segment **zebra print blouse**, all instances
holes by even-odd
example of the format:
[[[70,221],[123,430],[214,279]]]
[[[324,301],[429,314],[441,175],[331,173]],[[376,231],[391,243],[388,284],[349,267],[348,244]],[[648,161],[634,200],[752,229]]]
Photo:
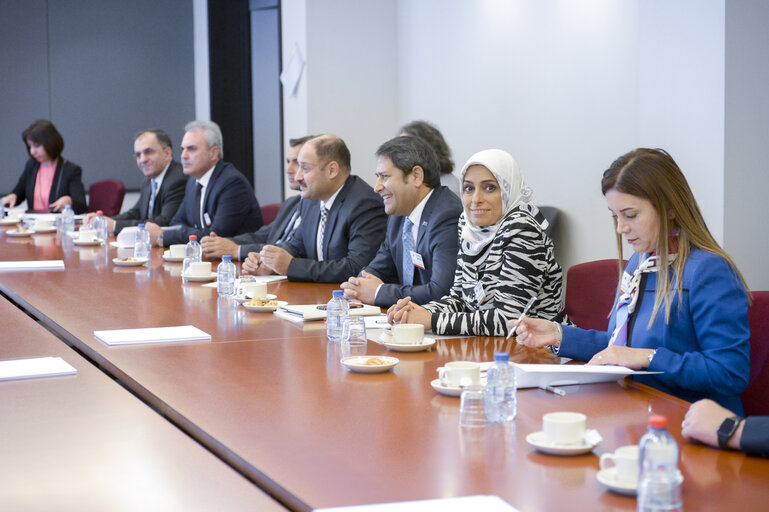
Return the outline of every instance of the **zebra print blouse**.
[[[544,231],[547,222],[536,207],[524,203],[507,214],[490,246],[477,256],[468,256],[460,248],[453,286],[447,295],[423,306],[432,313],[432,330],[437,334],[507,336],[507,321],[518,318],[526,304],[535,293],[538,297],[527,316],[560,321],[564,310],[562,269],[555,260],[553,242]],[[458,229],[460,234],[466,222],[464,213],[460,216]]]

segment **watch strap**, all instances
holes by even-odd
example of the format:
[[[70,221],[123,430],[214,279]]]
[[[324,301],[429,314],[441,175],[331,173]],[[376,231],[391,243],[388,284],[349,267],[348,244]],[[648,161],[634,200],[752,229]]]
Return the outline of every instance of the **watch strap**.
[[[737,415],[735,415],[724,420],[718,429],[717,434],[719,447],[723,449],[728,449],[728,442],[735,433],[739,425],[743,418]]]

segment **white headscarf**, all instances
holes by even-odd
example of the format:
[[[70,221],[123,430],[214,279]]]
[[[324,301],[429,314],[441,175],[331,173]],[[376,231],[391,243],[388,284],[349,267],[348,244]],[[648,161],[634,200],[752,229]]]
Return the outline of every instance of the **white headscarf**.
[[[480,227],[473,224],[468,215],[466,209],[462,214],[466,221],[461,234],[461,246],[464,253],[473,256],[478,255],[494,238],[504,218],[519,205],[530,201],[533,193],[524,183],[524,178],[515,159],[507,152],[497,149],[487,149],[479,152],[470,157],[462,169],[460,175],[460,183],[462,188],[466,170],[473,165],[481,165],[488,169],[497,180],[501,194],[503,211],[501,219],[491,226]]]

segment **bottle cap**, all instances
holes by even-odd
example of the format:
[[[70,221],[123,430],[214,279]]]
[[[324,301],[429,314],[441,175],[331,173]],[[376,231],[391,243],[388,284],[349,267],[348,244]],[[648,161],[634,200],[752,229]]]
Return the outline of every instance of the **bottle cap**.
[[[140,223],[139,225],[138,223],[138,228],[141,229],[145,229],[145,225],[144,223]]]
[[[101,210],[97,210],[97,215],[103,215],[103,211]]]
[[[197,235],[189,235],[189,240],[192,241],[194,240],[195,242],[197,239]]]
[[[222,261],[225,262],[231,262],[231,255],[223,255],[222,257]]]
[[[494,355],[494,361],[509,361],[509,353],[503,352],[496,352]]]
[[[667,417],[660,415],[654,415],[649,418],[648,423],[649,426],[656,429],[665,429],[667,426]]]
[[[335,298],[343,298],[344,294],[344,291],[342,290],[333,290],[332,293],[332,297]]]

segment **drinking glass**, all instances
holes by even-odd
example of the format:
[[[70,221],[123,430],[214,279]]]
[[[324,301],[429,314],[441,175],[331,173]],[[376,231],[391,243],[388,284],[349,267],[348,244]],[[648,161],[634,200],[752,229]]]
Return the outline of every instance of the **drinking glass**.
[[[466,427],[481,427],[486,426],[488,422],[485,411],[484,394],[484,386],[471,384],[468,377],[461,382],[462,391],[460,401],[459,425]]]
[[[343,348],[347,355],[361,355],[365,354],[367,343],[367,338],[365,324],[363,317],[359,316],[347,316],[343,323],[343,331],[342,336]]]

